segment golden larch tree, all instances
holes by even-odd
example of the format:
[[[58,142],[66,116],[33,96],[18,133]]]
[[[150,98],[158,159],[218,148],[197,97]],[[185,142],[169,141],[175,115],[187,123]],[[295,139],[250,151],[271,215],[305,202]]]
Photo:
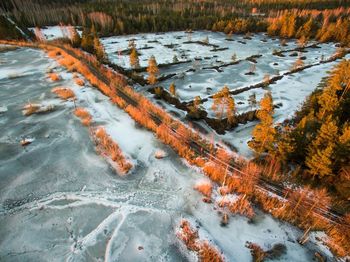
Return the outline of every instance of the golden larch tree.
[[[221,119],[225,114],[226,116],[229,124],[230,124],[234,123],[236,110],[234,98],[231,95],[228,87],[224,86],[222,90],[221,90],[213,96],[213,101],[212,110],[215,112],[217,117]]]
[[[274,114],[273,101],[271,92],[267,92],[261,100],[260,103],[260,108],[257,113],[257,116],[260,121],[260,123],[256,125],[252,133],[253,138],[248,144],[255,152],[259,153],[263,153],[269,151],[273,151],[276,131],[273,126],[273,112]]]
[[[308,149],[308,153],[305,160],[305,165],[309,168],[309,172],[314,176],[325,177],[323,176],[332,175],[332,171],[334,151],[338,135],[338,128],[335,120],[334,120],[329,117],[322,125],[317,134],[316,138],[313,140]]]
[[[155,57],[152,55],[149,60],[148,62],[148,66],[147,70],[148,74],[148,78],[147,79],[149,84],[154,85],[156,82],[157,84],[157,76],[159,73],[159,71],[157,63]]]
[[[129,57],[130,61],[130,64],[132,68],[136,69],[140,67],[139,58],[137,51],[135,47],[132,47]]]

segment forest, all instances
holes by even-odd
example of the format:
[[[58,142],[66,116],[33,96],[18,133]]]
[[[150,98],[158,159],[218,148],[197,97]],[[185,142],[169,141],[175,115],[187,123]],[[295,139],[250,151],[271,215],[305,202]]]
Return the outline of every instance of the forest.
[[[296,27],[309,15],[316,16],[315,23],[322,23],[322,17],[330,17],[331,21],[335,18],[330,10],[334,10],[335,17],[342,16],[346,17],[350,3],[346,1],[329,1],[323,0],[305,1],[301,0],[293,1],[280,0],[244,1],[214,1],[210,0],[202,1],[187,0],[177,1],[162,0],[152,1],[143,1],[139,0],[133,1],[95,0],[85,1],[81,0],[57,1],[33,0],[4,0],[0,5],[3,13],[11,15],[22,27],[30,27],[56,25],[60,23],[90,27],[93,23],[101,35],[126,34],[146,32],[160,32],[193,29],[191,30],[204,29],[211,30],[213,27],[220,31],[224,31],[220,21],[227,23],[232,22],[239,18],[243,18],[242,22],[248,24],[237,29],[232,28],[231,32],[253,32],[266,30],[266,18],[277,18],[283,10],[303,10],[296,18],[302,16],[304,19],[297,19]]]

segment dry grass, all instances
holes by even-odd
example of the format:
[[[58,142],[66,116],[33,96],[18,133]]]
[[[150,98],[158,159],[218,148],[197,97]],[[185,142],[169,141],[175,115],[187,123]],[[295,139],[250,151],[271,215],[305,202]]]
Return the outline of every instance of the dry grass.
[[[30,103],[26,105],[23,108],[23,113],[25,116],[29,116],[37,112],[40,108],[40,106],[36,104],[32,104]]]
[[[166,157],[167,156],[165,152],[162,150],[157,150],[155,153],[155,158],[157,159],[161,159]]]
[[[80,118],[82,124],[86,126],[89,126],[91,124],[92,118],[88,111],[86,109],[79,107],[81,108],[76,108],[74,112],[75,115]]]
[[[212,186],[213,188],[211,181],[207,179],[203,179],[195,183],[194,189],[198,191],[204,195],[205,196],[209,198],[211,197],[212,191]]]
[[[251,251],[253,262],[260,262],[264,261],[265,258],[267,254],[266,253],[260,246],[256,244],[251,242],[247,242],[246,245],[246,247],[250,249]]]
[[[229,209],[232,213],[237,214],[243,215],[251,219],[251,217],[252,219],[255,215],[254,211],[249,201],[247,200],[246,195],[242,195],[244,196],[239,196],[239,198],[228,206]]]
[[[229,194],[230,193],[230,189],[226,186],[222,186],[218,188],[218,192],[221,193],[219,194],[223,196]]]
[[[75,83],[80,86],[84,86],[85,84],[84,80],[79,78],[75,78]]]
[[[61,80],[61,77],[56,73],[49,73],[48,76],[51,80],[55,82]]]
[[[196,252],[198,257],[199,261],[204,262],[220,262],[224,261],[224,259],[218,250],[214,247],[207,241],[199,239],[198,231],[193,229],[190,224],[187,220],[182,220],[180,224],[179,230],[177,234],[177,237],[184,242],[184,243],[189,250]]]
[[[0,52],[4,52],[11,51],[18,49],[18,47],[14,46],[0,46]]]
[[[93,136],[94,136],[97,147],[98,152],[99,152],[103,155],[109,158],[118,165],[118,167],[119,171],[123,174],[125,174],[132,168],[132,164],[126,159],[121,150],[116,142],[112,140],[112,138],[108,135],[103,127],[97,127],[93,132]]]
[[[54,105],[46,105],[36,104],[28,103],[30,104],[26,104],[23,108],[23,112],[22,110],[24,116],[29,116],[33,114],[42,113],[44,113],[49,112],[54,110]]]
[[[55,87],[57,88],[53,88],[52,91],[54,93],[62,99],[67,100],[71,98],[74,98],[75,96],[74,92],[70,89],[65,87]]]

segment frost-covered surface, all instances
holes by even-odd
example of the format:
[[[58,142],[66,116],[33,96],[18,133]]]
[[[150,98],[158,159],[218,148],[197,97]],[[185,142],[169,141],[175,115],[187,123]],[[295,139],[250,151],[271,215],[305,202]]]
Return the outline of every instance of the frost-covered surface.
[[[38,50],[20,49],[0,54],[0,59],[5,62],[0,65],[0,105],[8,110],[0,114],[0,236],[0,257],[6,261],[179,261],[185,260],[176,243],[174,229],[181,217],[188,217],[201,223],[201,236],[208,236],[223,252],[230,261],[250,261],[250,251],[244,247],[246,241],[257,242],[266,249],[278,242],[287,245],[287,253],[282,257],[281,261],[310,261],[314,252],[315,245],[300,246],[295,241],[303,233],[284,223],[279,222],[264,214],[259,214],[254,225],[241,217],[231,217],[229,227],[220,227],[220,218],[216,212],[214,204],[204,204],[201,200],[201,195],[192,188],[203,175],[188,166],[168,147],[163,145],[149,132],[140,128],[122,111],[110,103],[108,99],[90,86],[80,87],[75,84],[70,73],[66,72]],[[88,131],[73,114],[74,105],[72,101],[60,101],[50,90],[57,85],[68,86],[76,93],[78,106],[85,107],[92,115],[96,125],[102,125],[136,166],[127,177],[119,177],[103,158],[96,154]],[[49,113],[24,117],[21,111],[23,105],[29,102],[41,104],[45,102],[55,105],[55,111]],[[51,82],[44,71],[51,67],[63,77],[61,82]],[[20,147],[21,138],[33,138],[32,143],[26,147]],[[167,156],[160,160],[153,157],[158,149],[165,151]],[[8,76],[16,74],[15,78]]]
[[[319,48],[308,48],[294,56],[294,51],[284,53],[285,57],[273,55],[274,50],[288,50],[296,48],[298,44],[293,40],[287,40],[287,46],[282,46],[279,39],[270,38],[263,34],[256,34],[247,39],[241,35],[234,35],[230,42],[225,34],[206,31],[196,31],[191,34],[183,32],[171,32],[160,34],[143,34],[102,38],[102,42],[111,61],[125,68],[130,68],[128,53],[122,52],[127,50],[129,41],[133,39],[139,52],[140,66],[145,67],[149,58],[154,55],[159,65],[172,63],[175,54],[180,61],[190,61],[187,63],[163,68],[159,71],[163,75],[176,73],[176,76],[159,84],[168,89],[172,82],[176,84],[178,97],[182,100],[191,100],[196,96],[206,97],[215,93],[226,85],[232,90],[261,82],[265,75],[276,75],[289,71],[299,56],[305,56],[304,64],[316,64],[322,59],[327,59],[335,52],[336,48],[334,44],[319,44]],[[254,55],[263,55],[257,59],[255,75],[246,75],[254,63],[243,59]],[[243,60],[238,64],[220,68],[219,72],[215,69],[204,69],[213,66],[219,66],[232,62],[232,54],[237,55],[237,60]],[[218,51],[212,46],[200,45],[197,41],[203,41],[208,36],[209,44],[217,46]],[[196,69],[195,73],[191,71],[185,72],[190,69]],[[195,43],[188,43],[190,41]]]
[[[303,58],[304,65],[315,65],[311,68],[285,77],[270,86],[266,89],[271,90],[275,105],[279,106],[275,111],[275,122],[281,122],[292,116],[306,98],[317,86],[323,77],[327,76],[327,72],[338,62],[319,64],[320,60],[330,58],[336,51],[336,45],[332,43],[318,44],[318,48],[307,47],[303,52],[288,51],[283,53],[284,57],[273,55],[274,50],[288,50],[295,49],[297,45],[295,40],[287,40],[287,46],[282,46],[279,39],[270,38],[263,34],[253,34],[250,40],[241,35],[234,35],[230,42],[225,34],[205,31],[197,31],[191,34],[183,32],[172,32],[161,34],[144,34],[109,37],[102,40],[111,61],[125,68],[130,68],[128,54],[123,54],[119,52],[127,49],[129,40],[134,40],[140,54],[141,66],[147,66],[147,60],[153,54],[159,63],[170,63],[174,54],[182,61],[190,61],[187,63],[175,65],[159,69],[162,75],[177,74],[173,77],[158,84],[168,89],[171,83],[175,83],[177,97],[183,101],[190,101],[196,96],[206,98],[214,94],[226,85],[232,90],[250,86],[262,82],[266,75],[273,76],[289,71],[299,56]],[[253,155],[246,142],[251,139],[251,132],[257,122],[250,122],[222,135],[218,135],[203,122],[198,123],[208,133],[213,133],[217,139],[223,140],[238,149],[239,153],[248,157]],[[257,108],[249,105],[247,100],[251,94],[256,93],[257,103],[267,91],[261,88],[242,92],[234,96],[238,114]],[[231,62],[231,57],[235,52],[238,61],[254,55],[262,55],[256,59],[256,65],[251,61],[243,60],[238,64],[211,69],[205,67],[218,66]],[[222,51],[213,51],[213,46],[206,46],[195,43],[189,44],[185,42],[190,40],[194,42],[204,40],[207,36],[210,44],[216,45],[220,48],[229,48]],[[156,101],[170,112],[176,112],[177,117],[183,120],[186,113],[165,103]],[[202,105],[208,112],[210,117],[215,117],[215,113],[210,110],[213,102],[211,98]],[[246,75],[253,63],[256,67],[254,75]],[[138,89],[144,91],[145,95],[153,99],[153,95],[147,94],[148,85]],[[165,47],[171,44],[175,46]]]
[[[298,108],[304,101],[306,97],[312,93],[324,77],[326,77],[328,71],[338,62],[331,62],[331,63],[319,65],[294,74],[288,75],[274,84],[272,84],[266,89],[261,88],[253,89],[232,96],[234,97],[236,105],[237,113],[243,113],[259,107],[259,102],[267,91],[271,91],[274,103],[274,104],[280,106],[275,109],[275,122],[281,122],[287,118],[290,118]],[[201,105],[212,115],[214,114],[211,109],[213,102],[213,98],[208,100]],[[255,93],[257,102],[257,106],[251,107],[248,102],[248,97],[254,94]]]
[[[68,27],[64,26],[46,26],[48,27],[40,28],[40,29],[44,37],[48,40],[52,40],[58,38],[67,37],[69,36],[69,32]],[[77,31],[81,36],[82,32],[78,26],[77,29],[76,27]],[[35,32],[35,28],[27,28],[30,30],[34,33]]]
[[[272,53],[273,50],[281,48],[279,39],[272,40],[261,34],[254,35],[251,40],[245,39],[241,35],[233,36],[232,41],[227,40],[226,34],[204,31],[196,31],[190,34],[180,31],[178,32],[171,32],[155,34],[152,33],[122,36],[118,36],[103,38],[102,41],[111,61],[123,67],[130,68],[129,59],[128,55],[120,55],[120,51],[126,50],[130,40],[134,40],[137,49],[140,54],[140,66],[147,66],[147,62],[150,56],[154,55],[159,64],[171,63],[175,54],[180,61],[194,60],[196,58],[203,59],[203,63],[208,64],[217,64],[231,62],[232,55],[236,53],[237,59],[243,59],[252,55],[267,53]],[[210,46],[202,45],[194,42],[203,41],[208,37]],[[297,47],[294,41],[288,41],[288,49]],[[215,47],[211,45],[218,45],[217,49],[225,48],[225,50],[219,51],[214,51]],[[265,39],[266,43],[261,42]]]

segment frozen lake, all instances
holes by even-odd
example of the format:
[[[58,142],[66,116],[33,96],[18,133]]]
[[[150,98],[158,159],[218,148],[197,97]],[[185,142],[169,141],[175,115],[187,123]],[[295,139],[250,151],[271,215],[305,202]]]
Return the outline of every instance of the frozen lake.
[[[330,256],[329,251],[310,242],[303,247],[296,242],[303,233],[287,224],[278,221],[256,210],[257,216],[252,224],[244,217],[232,216],[228,227],[221,227],[217,204],[203,204],[200,194],[192,189],[195,182],[203,178],[202,174],[182,161],[171,149],[163,145],[149,132],[138,127],[128,115],[110,103],[109,99],[90,86],[81,87],[75,84],[71,73],[67,72],[39,50],[21,48],[14,51],[0,53],[0,125],[1,129],[0,140],[0,260],[11,261],[185,261],[191,258],[186,250],[179,249],[174,230],[183,216],[201,225],[201,230],[221,250],[228,261],[251,261],[250,250],[244,246],[246,241],[256,242],[267,250],[277,243],[286,245],[286,253],[277,261],[311,261],[315,250]],[[50,90],[57,86],[68,86],[75,92],[77,99],[76,104],[87,109],[93,117],[95,125],[103,125],[134,165],[132,172],[126,177],[120,177],[110,165],[96,153],[88,131],[73,114],[74,106],[73,101],[60,101]],[[29,102],[52,104],[56,110],[46,114],[35,114],[25,118],[20,109]],[[63,77],[58,83],[49,80],[46,73],[49,68]],[[160,149],[166,152],[167,157],[160,160],[154,157],[155,152]],[[25,148],[20,145],[21,138],[32,138],[33,142]]]

